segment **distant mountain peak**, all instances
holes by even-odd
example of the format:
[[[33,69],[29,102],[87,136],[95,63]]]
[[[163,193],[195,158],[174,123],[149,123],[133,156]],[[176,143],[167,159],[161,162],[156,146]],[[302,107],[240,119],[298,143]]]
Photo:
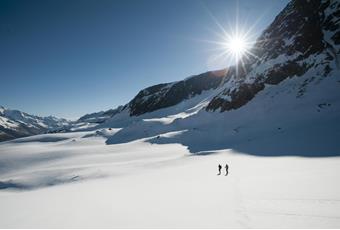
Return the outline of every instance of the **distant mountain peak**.
[[[23,137],[48,132],[57,129],[59,129],[65,126],[69,125],[69,123],[66,119],[58,118],[51,116],[45,117],[41,117],[29,114],[18,110],[14,110],[10,109],[0,106],[0,141],[13,139],[14,138]]]

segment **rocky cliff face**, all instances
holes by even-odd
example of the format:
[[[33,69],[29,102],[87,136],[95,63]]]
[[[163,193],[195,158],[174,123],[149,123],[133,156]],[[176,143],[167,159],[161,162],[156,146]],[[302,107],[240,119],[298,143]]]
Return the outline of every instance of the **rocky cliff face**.
[[[248,102],[260,91],[264,89],[266,85],[274,85],[278,84],[287,78],[298,77],[310,71],[310,79],[306,81],[302,87],[306,87],[311,82],[328,76],[332,69],[339,68],[340,22],[340,10],[339,1],[301,0],[296,0],[290,2],[280,14],[276,17],[274,21],[262,34],[258,39],[252,51],[254,55],[247,59],[245,57],[240,64],[227,74],[227,79],[224,83],[224,89],[212,99],[206,110],[215,110],[226,111],[239,108]]]
[[[308,84],[321,78],[327,77],[332,70],[340,66],[339,56],[340,52],[340,2],[335,0],[292,0],[284,9],[258,39],[251,51],[253,55],[243,58],[237,66],[233,66],[221,71],[204,73],[178,82],[155,85],[140,91],[136,97],[128,104],[131,116],[136,116],[163,108],[173,106],[184,100],[199,94],[204,90],[217,89],[215,95],[206,108],[209,111],[227,111],[239,108],[251,100],[260,91],[268,85],[276,85],[288,78],[299,77],[310,71],[310,78],[300,86],[301,90],[297,97],[301,97]]]
[[[79,122],[97,123],[102,123],[108,119],[112,117],[123,110],[125,108],[122,106],[118,106],[118,107],[114,109],[110,109],[106,111],[102,111],[85,115],[81,117],[76,121]]]
[[[171,83],[161,84],[149,87],[140,91],[137,95],[128,105],[130,112],[130,116],[135,116],[154,111],[163,108],[175,105],[184,100],[199,94],[203,91],[217,88],[221,83],[225,74],[225,70],[207,72],[199,75],[193,76],[181,81]]]

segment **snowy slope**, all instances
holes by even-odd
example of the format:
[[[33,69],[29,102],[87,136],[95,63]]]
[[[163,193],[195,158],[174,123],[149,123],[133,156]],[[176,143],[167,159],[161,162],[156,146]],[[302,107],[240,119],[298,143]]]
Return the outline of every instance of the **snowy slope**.
[[[303,78],[303,81],[297,80],[290,84],[291,89],[281,89],[288,91],[293,90],[296,96],[296,103],[312,85],[322,81],[327,77],[337,77],[340,64],[339,60],[340,50],[340,29],[339,22],[340,7],[338,1],[326,1],[315,0],[311,1],[291,1],[259,38],[252,51],[256,58],[252,56],[243,59],[238,66],[234,66],[218,71],[208,72],[187,78],[182,81],[155,85],[142,90],[127,104],[117,113],[109,116],[102,112],[86,115],[85,117],[102,124],[98,127],[123,127],[127,125],[145,119],[154,119],[168,117],[182,117],[189,108],[185,103],[193,107],[198,106],[200,110],[215,111],[228,111],[240,108],[245,105],[254,98],[256,94],[272,85],[280,85],[284,80],[292,78]],[[210,100],[206,105],[202,107],[199,100],[194,98],[202,98],[201,93]],[[192,101],[198,101],[195,106]]]
[[[76,122],[67,127],[63,131],[91,131],[104,128],[114,128],[120,130],[108,138],[106,144],[118,144],[149,137],[151,143],[181,143],[188,147],[191,153],[215,149],[238,148],[240,141],[244,147],[246,139],[250,147],[254,143],[261,143],[262,148],[257,151],[247,146],[247,152],[259,155],[277,155],[280,148],[280,155],[338,155],[339,145],[336,138],[339,133],[339,90],[340,82],[339,66],[340,42],[339,38],[340,8],[338,1],[322,1],[314,0],[309,2],[301,1],[291,1],[259,38],[253,50],[257,57],[242,60],[246,65],[233,66],[220,71],[209,72],[187,78],[182,81],[156,85],[142,90],[126,105],[113,110],[85,115]],[[309,140],[312,144],[301,149],[297,143]],[[267,138],[276,140],[269,147]],[[282,150],[287,147],[287,154]],[[211,85],[205,82],[211,80]],[[324,132],[320,138],[320,131]],[[168,132],[173,133],[168,137]]]
[[[314,1],[307,3],[303,1],[292,1],[287,6],[275,19],[259,38],[254,51],[257,57],[244,60],[245,66],[231,67],[227,69],[225,77],[218,75],[222,79],[218,87],[207,90],[181,101],[180,103],[135,117],[129,117],[130,111],[114,116],[101,126],[121,128],[119,132],[108,139],[107,144],[114,144],[127,142],[147,137],[156,137],[155,143],[181,143],[187,146],[192,153],[207,150],[213,147],[219,149],[235,147],[237,143],[246,139],[254,140],[256,133],[260,133],[262,137],[268,136],[279,135],[276,140],[282,139],[287,144],[279,144],[288,147],[299,131],[305,132],[315,124],[307,134],[298,139],[302,141],[315,140],[320,136],[319,128],[323,130],[322,141],[317,149],[327,150],[324,155],[331,155],[338,154],[340,148],[336,138],[339,134],[340,100],[340,75],[338,61],[340,53],[340,41],[338,36],[340,32],[339,19],[340,7],[338,1]],[[168,132],[179,132],[175,137],[167,138],[161,137]],[[295,150],[296,145],[292,145],[293,150],[302,155],[314,152]],[[313,154],[323,155],[316,150]],[[260,150],[256,154],[264,154]],[[311,39],[310,34],[316,34]]]
[[[96,123],[102,123],[109,119],[115,115],[121,112],[124,108],[124,106],[118,106],[117,108],[108,110],[106,111],[102,111],[84,115],[77,120],[77,122]]]
[[[108,139],[107,144],[115,144],[127,142],[151,136],[150,143],[181,143],[189,148],[190,152],[195,153],[211,150],[229,148],[236,148],[248,153],[258,155],[290,155],[319,156],[340,155],[340,146],[337,139],[340,135],[340,96],[339,91],[340,83],[340,74],[334,74],[334,76],[312,83],[302,97],[296,97],[300,90],[299,85],[309,78],[309,75],[284,80],[281,84],[273,86],[267,85],[264,90],[260,92],[248,103],[239,109],[221,113],[202,110],[209,100],[201,102],[202,107],[193,105],[186,113],[176,113],[175,107],[167,109],[172,109],[173,115],[160,118],[153,112],[148,119],[136,120],[119,131]],[[166,136],[170,132],[177,132],[177,135]],[[306,141],[309,145],[301,145]],[[195,111],[193,114],[188,111]],[[159,110],[159,114],[163,111]]]
[[[219,86],[222,81],[225,74],[225,70],[212,71],[189,77],[181,81],[163,84],[155,85],[142,90],[128,103],[129,112],[131,116],[137,116],[146,113],[173,106],[185,100],[196,96],[207,90],[215,89]]]
[[[320,228],[340,228],[340,187],[338,183],[340,172],[340,157],[318,158],[284,157],[270,157],[264,158],[246,155],[234,150],[212,151],[216,154],[191,156],[185,147],[179,144],[150,144],[143,140],[117,145],[105,145],[105,139],[99,135],[93,137],[90,132],[79,132],[68,134],[47,134],[24,138],[1,144],[0,165],[6,167],[1,167],[0,186],[7,189],[0,191],[0,202],[1,228],[162,228]],[[230,167],[228,176],[216,176],[218,163],[223,164],[228,163]]]
[[[102,114],[98,112],[96,119],[103,123],[98,127],[112,127],[121,128],[139,122],[162,120],[169,123],[177,118],[182,118],[188,114],[187,110],[193,108],[196,114],[200,110],[223,112],[238,109],[250,102],[261,91],[276,90],[294,93],[296,98],[288,102],[299,104],[306,91],[316,90],[319,97],[326,92],[318,82],[325,81],[337,85],[337,79],[339,67],[340,43],[339,35],[340,31],[339,20],[340,7],[338,1],[324,1],[314,0],[312,1],[291,1],[283,11],[277,16],[273,22],[262,34],[258,39],[252,51],[256,58],[252,56],[246,58],[237,66],[232,66],[224,70],[209,72],[187,78],[182,81],[156,85],[142,90],[120,112],[109,118],[101,119]],[[203,107],[200,103],[201,94],[210,99]],[[292,78],[300,78],[290,81],[290,85],[284,85],[284,81]],[[338,96],[337,90],[333,90],[334,95],[329,95],[330,99]],[[272,89],[271,86],[276,86],[281,89]],[[111,143],[119,142],[119,138]],[[319,84],[320,88],[312,86]],[[195,100],[198,104],[192,104]],[[277,104],[281,103],[278,98]]]

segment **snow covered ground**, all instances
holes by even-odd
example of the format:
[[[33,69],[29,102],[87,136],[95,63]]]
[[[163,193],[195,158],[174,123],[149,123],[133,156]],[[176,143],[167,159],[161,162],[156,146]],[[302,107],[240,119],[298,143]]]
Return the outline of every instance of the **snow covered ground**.
[[[329,77],[311,78],[316,74],[312,71],[303,76],[287,78],[278,85],[268,85],[245,105],[238,109],[222,113],[204,110],[216,91],[205,91],[174,106],[137,116],[130,117],[127,109],[98,125],[80,124],[68,133],[43,134],[0,143],[0,228],[240,228],[340,228],[340,122],[339,70]],[[230,165],[229,176],[217,176],[217,164]]]
[[[205,111],[208,102],[214,94],[208,90],[175,106],[162,109],[136,117],[130,117],[127,110],[117,114],[106,122],[94,127],[85,127],[83,131],[38,135],[0,143],[0,228],[239,228],[340,228],[340,162],[340,113],[339,74],[310,83],[301,97],[299,93],[308,76],[288,79],[276,86],[268,85],[243,107],[223,113]],[[217,164],[230,165],[229,176],[217,176]]]
[[[78,132],[66,134],[56,134],[40,135],[0,144],[0,205],[0,228],[181,228],[291,228],[340,228],[340,186],[337,182],[340,178],[340,157],[309,158],[305,157],[261,157],[248,155],[229,149],[218,151],[213,154],[192,155],[182,144],[150,144],[146,138],[123,144],[106,145],[104,136],[119,131],[115,129],[98,132]],[[216,176],[218,163],[223,164],[228,163],[230,167],[228,176]]]

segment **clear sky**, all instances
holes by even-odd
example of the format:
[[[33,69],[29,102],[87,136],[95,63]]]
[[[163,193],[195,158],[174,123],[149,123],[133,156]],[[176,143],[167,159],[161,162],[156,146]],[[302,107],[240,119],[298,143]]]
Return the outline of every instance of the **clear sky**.
[[[221,41],[217,33],[222,33],[217,22],[228,30],[230,24],[234,25],[237,11],[240,24],[247,29],[253,26],[252,37],[256,38],[285,6],[288,0],[160,0],[26,0],[0,0],[0,105],[38,115],[53,115],[74,119],[86,113],[109,109],[128,102],[143,88],[155,84],[180,80],[191,75],[225,67],[230,64],[211,59],[217,55],[216,45],[207,41]]]

